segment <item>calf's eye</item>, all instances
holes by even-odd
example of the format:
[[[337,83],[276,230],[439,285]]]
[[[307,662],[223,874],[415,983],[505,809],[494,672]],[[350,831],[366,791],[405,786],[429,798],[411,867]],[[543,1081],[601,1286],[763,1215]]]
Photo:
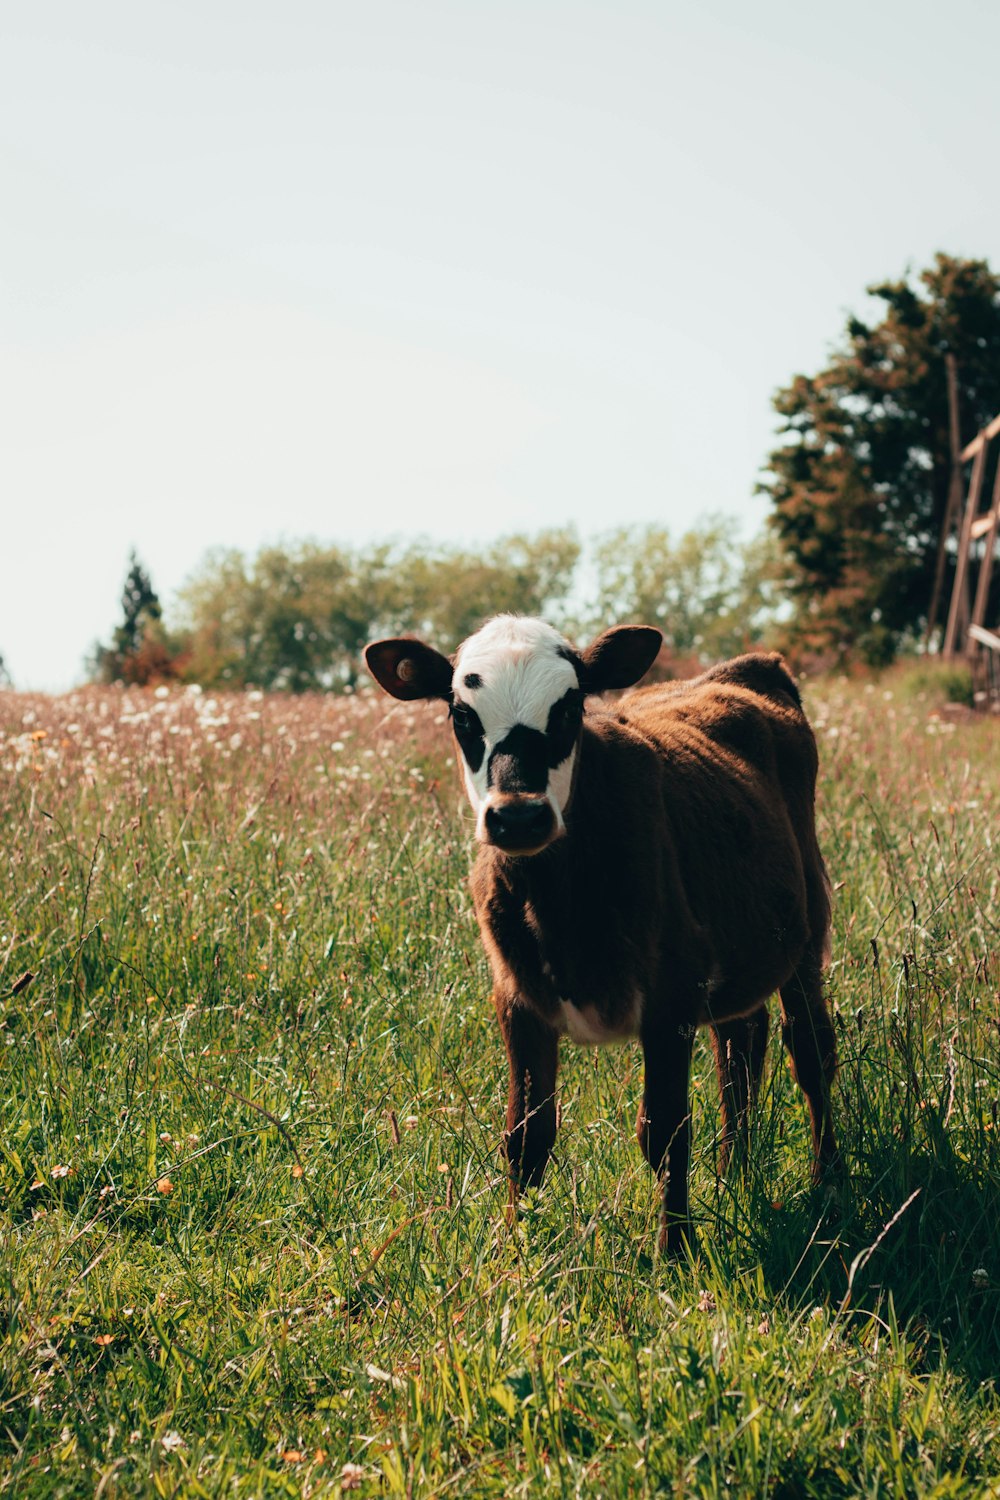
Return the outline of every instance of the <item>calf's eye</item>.
[[[548,715],[547,732],[550,768],[560,765],[572,751],[582,720],[582,697],[579,692],[571,690],[553,705]]]
[[[451,706],[451,717],[455,734],[466,760],[473,771],[477,771],[482,763],[484,752],[483,726],[475,710],[460,701],[454,701]]]

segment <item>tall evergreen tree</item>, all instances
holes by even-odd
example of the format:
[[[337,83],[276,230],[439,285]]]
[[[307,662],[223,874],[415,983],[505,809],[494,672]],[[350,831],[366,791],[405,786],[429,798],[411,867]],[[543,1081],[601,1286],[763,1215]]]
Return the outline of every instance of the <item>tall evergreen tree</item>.
[[[144,625],[150,621],[159,621],[162,616],[162,609],[158,596],[153,588],[150,576],[132,548],[129,557],[129,566],[122,594],[122,622],[114,631],[114,648],[122,657],[135,653],[142,641]]]
[[[946,355],[953,355],[957,373],[961,442],[966,443],[1000,408],[1000,280],[983,260],[961,260],[941,254],[918,276],[877,284],[867,289],[885,308],[878,323],[850,317],[845,338],[826,368],[814,376],[799,375],[774,397],[784,442],[770,454],[761,488],[774,502],[770,521],[788,562],[788,589],[796,610],[790,631],[799,648],[840,656],[856,650],[872,661],[887,660],[906,637],[918,634],[926,620],[951,473]]]
[[[162,608],[149,574],[133,549],[129,556],[129,564],[121,598],[122,620],[114,629],[110,646],[95,644],[87,663],[88,675],[103,682],[126,681],[141,682],[165,675],[164,669],[170,660],[170,654],[160,640],[162,615]]]

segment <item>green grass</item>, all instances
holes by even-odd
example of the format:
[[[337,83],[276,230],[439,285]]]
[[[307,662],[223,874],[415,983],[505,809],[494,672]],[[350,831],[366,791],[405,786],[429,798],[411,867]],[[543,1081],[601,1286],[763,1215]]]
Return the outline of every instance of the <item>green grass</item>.
[[[717,1180],[717,1094],[706,1047],[696,1052],[693,1189],[701,1256],[683,1267],[657,1260],[655,1189],[632,1136],[641,1071],[638,1049],[564,1050],[557,1163],[510,1228],[498,1152],[506,1071],[465,882],[471,842],[439,713],[359,701],[90,692],[55,700],[0,693],[0,1121],[3,1341],[0,1357],[0,1492],[20,1496],[403,1495],[1000,1496],[1000,960],[1000,723],[954,721],[885,686],[830,685],[811,696],[823,762],[819,827],[837,894],[831,992],[842,1058],[835,1109],[849,1174],[839,1190],[810,1189],[806,1111],[774,1041],[746,1179]]]

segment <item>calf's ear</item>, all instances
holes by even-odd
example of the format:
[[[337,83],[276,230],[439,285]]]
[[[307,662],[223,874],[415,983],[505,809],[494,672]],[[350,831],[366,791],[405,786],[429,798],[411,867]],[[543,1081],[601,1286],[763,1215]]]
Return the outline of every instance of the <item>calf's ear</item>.
[[[599,636],[579,654],[583,665],[583,689],[589,693],[599,693],[609,689],[626,688],[638,682],[655,660],[662,643],[662,633],[656,628],[645,626],[621,626],[612,628]]]
[[[450,697],[453,672],[452,663],[443,655],[417,639],[399,638],[375,642],[366,646],[364,654],[367,667],[380,686],[393,697],[406,701],[440,698],[446,700]]]

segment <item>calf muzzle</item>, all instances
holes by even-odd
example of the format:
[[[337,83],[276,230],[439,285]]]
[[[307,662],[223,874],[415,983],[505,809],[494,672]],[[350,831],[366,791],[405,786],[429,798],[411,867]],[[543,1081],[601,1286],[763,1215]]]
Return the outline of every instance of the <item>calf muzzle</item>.
[[[484,819],[486,842],[509,854],[531,854],[539,852],[551,842],[557,832],[556,817],[550,802],[546,798],[517,796],[494,801],[486,809]]]

